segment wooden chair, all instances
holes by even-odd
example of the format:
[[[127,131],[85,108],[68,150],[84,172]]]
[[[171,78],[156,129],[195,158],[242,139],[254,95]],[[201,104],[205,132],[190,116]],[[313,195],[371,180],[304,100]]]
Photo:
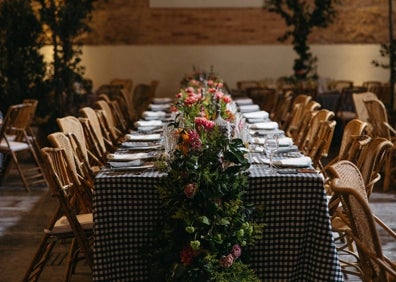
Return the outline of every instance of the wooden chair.
[[[153,92],[152,93],[153,88],[149,86],[151,85],[141,83],[136,85],[133,91],[132,99],[132,103],[134,114],[133,120],[137,120],[141,117],[142,113],[146,110],[151,102],[152,98],[151,96]]]
[[[118,128],[111,108],[108,102],[101,100],[100,100],[95,103],[95,108],[100,109],[105,113],[101,117],[106,120],[107,131],[108,131],[111,137],[111,140],[113,140],[113,143],[118,141],[123,134],[121,130]]]
[[[313,118],[318,112],[320,108],[320,104],[318,102],[311,100],[305,106],[296,108],[300,111],[296,111],[292,119],[286,132],[286,136],[287,135],[292,138],[294,142],[298,147],[302,147],[309,130],[311,122]],[[331,112],[326,110],[326,112]],[[298,104],[301,105],[303,104]]]
[[[129,93],[131,93],[133,88],[133,81],[131,79],[119,78],[113,78],[110,82],[111,85],[117,85],[121,86],[121,88],[125,90]]]
[[[342,204],[342,209],[347,217],[350,229],[346,229],[346,233],[353,241],[356,247],[358,255],[358,260],[355,265],[358,272],[356,274],[360,276],[363,281],[394,281],[396,278],[396,265],[384,256],[381,243],[378,232],[376,222],[379,222],[373,214],[369,206],[366,191],[365,184],[359,169],[352,163],[348,161],[341,161],[328,168],[333,178],[330,184],[333,191],[340,197]],[[385,225],[379,224],[392,238],[396,239],[396,235],[390,228]],[[342,269],[346,272],[346,267]]]
[[[327,121],[321,121],[317,133],[315,141],[305,153],[312,159],[312,165],[316,168],[322,171],[325,169],[322,163],[322,158],[327,157],[334,133],[336,122],[335,120],[331,120]]]
[[[86,127],[92,131],[91,138],[92,136],[92,141],[98,144],[94,146],[99,148],[98,150],[102,156],[106,156],[110,152],[114,152],[116,148],[114,146],[110,139],[107,138],[108,134],[107,133],[105,137],[102,131],[106,129],[102,127],[101,122],[99,119],[97,111],[90,107],[84,107],[80,109],[80,114],[84,117],[88,119],[88,124]]]
[[[30,191],[30,185],[41,184],[48,185],[42,167],[42,163],[39,156],[38,156],[32,139],[28,133],[28,128],[31,121],[32,113],[32,104],[19,104],[17,105],[13,105],[9,107],[5,116],[3,122],[0,132],[0,152],[9,157],[3,165],[3,178],[7,176],[11,165],[15,165],[24,185],[26,191]],[[34,162],[34,166],[30,168],[22,168],[18,155],[27,152],[32,156]]]
[[[364,81],[362,84],[362,86],[366,88],[368,92],[373,92],[373,90],[377,89],[377,88],[382,86],[383,84],[382,82],[378,81],[371,80],[369,81]]]
[[[389,124],[387,111],[382,101],[375,99],[373,100],[365,100],[364,102],[367,109],[368,117],[368,121],[372,128],[372,132],[371,133],[373,137],[381,137],[385,138],[389,140],[393,143],[393,150],[387,156],[384,169],[384,173],[383,190],[386,191],[390,188],[391,183],[395,183],[396,179],[395,175],[396,169],[394,164],[395,160],[396,146],[396,130]]]
[[[48,135],[47,137],[51,145],[55,148],[63,149],[66,159],[68,163],[68,167],[71,173],[70,177],[72,177],[74,183],[78,189],[80,198],[81,205],[81,209],[88,212],[92,212],[92,198],[94,186],[94,180],[90,172],[89,165],[82,159],[78,159],[75,153],[72,145],[69,138],[62,132],[55,132]]]
[[[77,262],[83,257],[92,270],[93,264],[92,238],[93,230],[93,218],[92,213],[80,213],[81,198],[79,193],[64,150],[59,148],[43,148],[42,151],[46,166],[46,170],[49,177],[50,188],[53,195],[58,201],[59,205],[53,217],[44,232],[42,239],[23,280],[24,281],[38,281],[41,274],[54,248],[58,242],[63,242],[66,240],[71,240],[68,263],[65,276],[65,281],[70,281]]]
[[[289,108],[287,115],[286,113],[285,122],[283,123],[283,127],[282,129],[286,132],[291,128],[296,126],[296,125],[300,123],[300,120],[304,110],[304,108],[312,99],[310,96],[301,94],[303,95],[299,95],[293,99],[290,105],[290,110]]]
[[[62,132],[69,138],[72,145],[77,158],[86,162],[89,166],[92,175],[96,175],[103,163],[88,149],[84,131],[83,127],[80,121],[77,117],[71,116],[67,116],[65,117],[57,119],[57,123]]]
[[[271,111],[270,116],[270,118],[274,121],[278,122],[280,128],[285,130],[289,109],[291,108],[292,98],[293,100],[292,92],[289,92],[291,91],[280,94],[278,97],[277,102],[275,106],[273,111]]]
[[[240,80],[236,82],[237,88],[238,91],[242,94],[247,95],[247,92],[249,88],[256,88],[260,87],[260,85],[259,81],[255,80]]]

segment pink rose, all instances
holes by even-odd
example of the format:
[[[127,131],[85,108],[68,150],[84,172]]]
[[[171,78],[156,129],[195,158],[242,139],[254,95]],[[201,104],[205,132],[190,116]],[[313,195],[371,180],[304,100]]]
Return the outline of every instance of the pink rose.
[[[230,103],[231,101],[231,97],[226,95],[225,94],[222,98],[222,100],[226,103]]]
[[[227,256],[223,256],[220,260],[219,262],[222,267],[226,268],[230,267],[233,263],[234,262],[234,258],[232,254],[228,254]]]
[[[236,260],[241,255],[242,251],[241,246],[240,248],[239,244],[235,244],[232,248],[232,252],[231,253]]]

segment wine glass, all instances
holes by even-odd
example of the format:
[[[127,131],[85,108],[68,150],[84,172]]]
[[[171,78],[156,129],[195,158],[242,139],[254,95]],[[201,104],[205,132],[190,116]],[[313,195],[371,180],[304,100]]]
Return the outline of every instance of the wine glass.
[[[278,149],[279,148],[278,137],[277,135],[270,135],[272,136],[267,136],[264,143],[264,151],[267,156],[269,159],[269,170],[270,172],[274,172],[273,161],[273,157],[275,153]]]

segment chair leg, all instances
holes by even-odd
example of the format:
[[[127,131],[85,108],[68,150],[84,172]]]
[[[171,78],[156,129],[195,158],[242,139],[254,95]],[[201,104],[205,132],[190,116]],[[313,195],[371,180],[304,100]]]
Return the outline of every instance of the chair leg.
[[[391,151],[389,151],[387,155],[385,157],[384,176],[383,185],[383,191],[385,192],[389,190],[391,183],[391,172],[392,162],[393,152]]]
[[[54,241],[48,241],[50,240],[50,236],[46,233],[43,237],[39,247],[27,271],[23,280],[25,282],[30,281],[28,282],[33,282],[38,281],[41,274],[52,251],[56,244],[56,242]]]
[[[70,248],[69,249],[68,259],[65,277],[65,281],[67,282],[71,281],[72,274],[74,274],[76,266],[78,253],[78,247],[75,239],[72,239]]]
[[[43,237],[37,250],[28,269],[25,274],[23,281],[26,282],[33,282],[38,281],[41,274],[52,251],[56,244],[56,241],[51,240],[51,235],[47,233],[44,233]],[[48,226],[48,230],[52,230],[57,220],[60,216],[62,212],[61,208],[58,205],[57,209]]]
[[[10,154],[12,154],[11,155],[15,165],[21,178],[25,188],[27,192],[30,192],[30,189],[26,179],[23,172],[22,168],[20,167],[16,153],[15,154],[12,150]]]

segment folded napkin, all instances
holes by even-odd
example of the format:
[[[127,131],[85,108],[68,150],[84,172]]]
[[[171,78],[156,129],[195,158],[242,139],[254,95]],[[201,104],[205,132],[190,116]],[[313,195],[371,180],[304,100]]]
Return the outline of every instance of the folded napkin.
[[[136,121],[135,124],[136,127],[145,127],[145,126],[149,127],[162,126],[163,122],[160,120],[152,120],[148,121],[144,120],[138,120],[140,121]]]
[[[295,145],[291,145],[289,146],[281,146],[278,148],[277,153],[284,153],[295,152],[299,152],[299,148]]]
[[[243,115],[245,118],[252,119],[267,119],[269,116],[268,112],[264,111],[254,111],[256,112],[243,113]]]
[[[161,139],[161,135],[159,134],[126,134],[125,136],[126,140],[132,141],[136,141],[140,140],[145,141],[153,141]]]
[[[253,100],[250,98],[238,98],[234,100],[237,105],[248,105],[253,104]]]
[[[303,157],[294,158],[290,158],[279,160],[274,160],[273,162],[274,166],[287,167],[309,167],[312,163],[311,158],[306,156],[301,156]]]
[[[167,104],[150,104],[149,107],[152,111],[165,111],[170,109],[171,105],[170,103],[165,103]]]
[[[108,154],[107,158],[111,161],[131,161],[135,160],[144,159],[149,157],[151,156],[147,153],[134,153],[130,154],[126,153],[114,153],[112,154]]]
[[[288,137],[281,137],[279,138],[278,139],[278,145],[281,147],[285,147],[293,145],[293,141],[292,138]]]
[[[276,129],[278,128],[278,123],[276,122],[262,122],[260,123],[256,123],[250,124],[250,128],[253,129],[263,129],[267,130]]]
[[[138,159],[137,160],[122,162],[108,162],[108,164],[112,167],[116,168],[125,167],[138,167],[143,165],[145,163],[142,160]]]
[[[142,113],[142,117],[147,120],[160,119],[161,119],[165,118],[166,114],[166,112],[162,111],[145,111]]]
[[[157,98],[153,98],[152,103],[155,104],[168,104],[172,102],[173,100],[172,98],[168,97],[155,97]]]
[[[259,105],[255,104],[251,104],[253,105],[239,105],[239,111],[242,113],[255,112],[260,110]]]

